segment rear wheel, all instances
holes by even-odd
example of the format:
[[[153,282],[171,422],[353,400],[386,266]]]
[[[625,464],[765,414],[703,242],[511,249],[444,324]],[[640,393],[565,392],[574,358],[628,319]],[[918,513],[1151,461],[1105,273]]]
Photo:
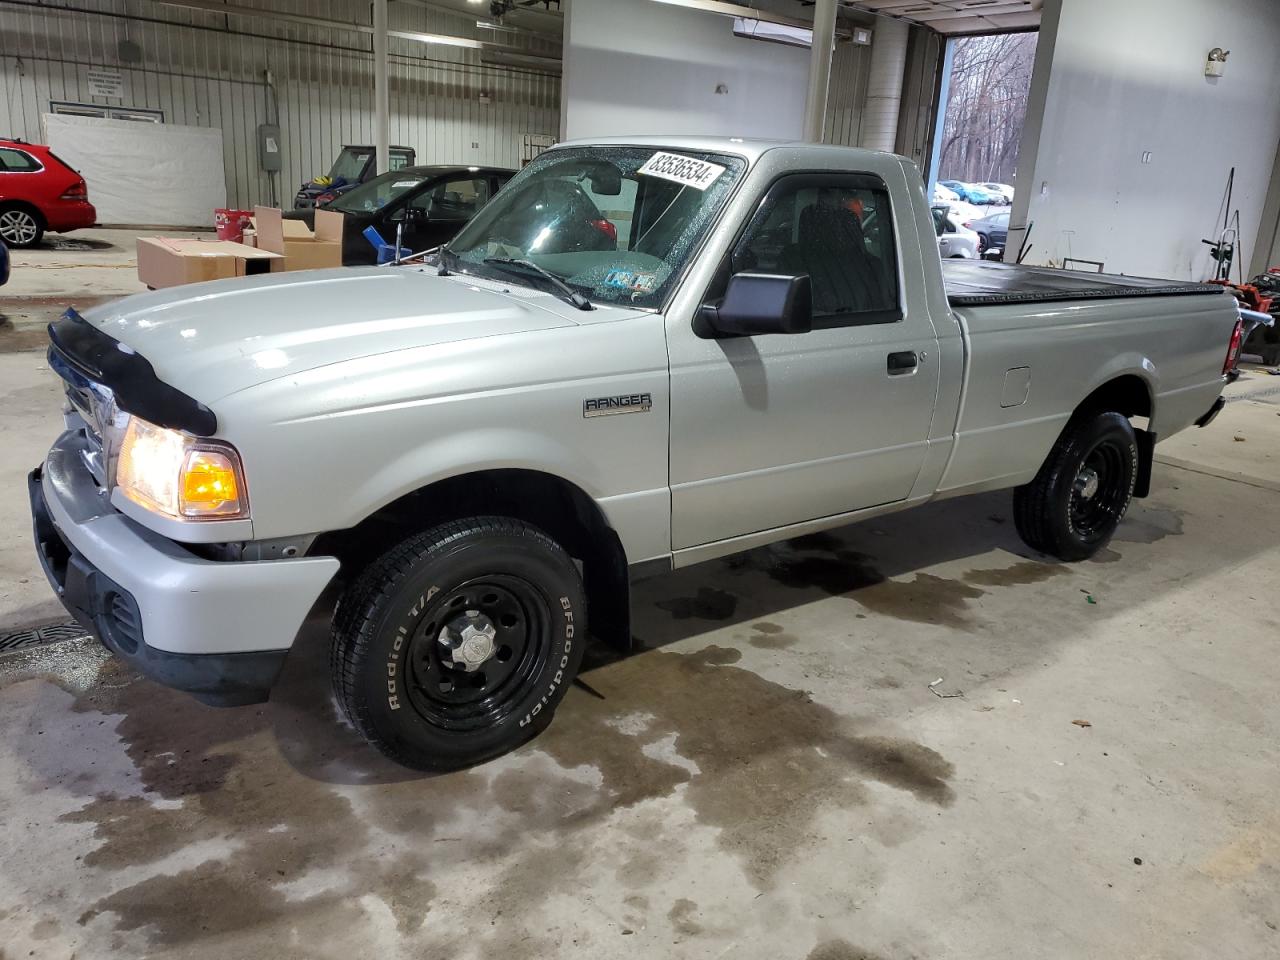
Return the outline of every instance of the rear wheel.
[[[990,245],[990,243],[987,233],[978,232],[978,251],[980,254],[985,252]]]
[[[38,213],[24,206],[12,205],[0,207],[0,237],[8,247],[25,248],[37,246],[43,235],[45,228],[43,221]]]
[[[482,517],[448,523],[406,540],[367,567],[341,599],[334,621],[332,664],[335,692],[348,718],[362,735],[393,760],[418,769],[454,769],[475,764],[507,752],[545,728],[580,666],[585,640],[585,595],[577,567],[562,548],[539,530],[507,518]]]
[[[1131,502],[1138,471],[1139,455],[1133,427],[1120,413],[1106,412],[1074,417],[1062,434],[1032,482],[1014,490],[1014,518],[1020,537],[1032,548],[1070,562],[1091,557],[1110,540]]]

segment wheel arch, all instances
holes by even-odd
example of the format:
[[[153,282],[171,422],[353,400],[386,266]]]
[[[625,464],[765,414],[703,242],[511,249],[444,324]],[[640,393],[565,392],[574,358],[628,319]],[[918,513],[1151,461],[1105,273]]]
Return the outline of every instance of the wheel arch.
[[[614,646],[629,650],[631,644],[628,563],[624,545],[597,501],[575,483],[550,472],[525,468],[492,468],[459,473],[426,484],[399,497],[373,511],[353,527],[319,535],[309,550],[310,555],[337,555],[349,577],[399,541],[438,524],[470,516],[502,516],[527,522],[545,532],[580,563],[588,600],[588,620],[592,633]]]
[[[47,229],[48,222],[45,216],[38,206],[28,201],[18,198],[6,198],[0,200],[0,211],[7,209],[23,209],[33,214],[41,225],[43,227]]]
[[[1137,416],[1151,418],[1154,413],[1154,391],[1148,379],[1136,372],[1132,371],[1112,376],[1094,388],[1076,408],[1075,414],[1114,411],[1130,417]]]
[[[1148,429],[1134,428],[1138,449],[1138,470],[1133,496],[1139,498],[1147,497],[1150,490],[1156,435],[1149,429],[1154,419],[1155,409],[1154,390],[1149,380],[1139,372],[1130,371],[1113,376],[1093,389],[1076,408],[1072,416],[1072,421],[1087,415],[1113,411],[1130,418],[1141,417],[1148,419]]]

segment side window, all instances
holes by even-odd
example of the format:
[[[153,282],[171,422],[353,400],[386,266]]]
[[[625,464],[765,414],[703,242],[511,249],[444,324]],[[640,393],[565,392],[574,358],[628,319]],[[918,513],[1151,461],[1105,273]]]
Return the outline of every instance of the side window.
[[[811,276],[815,327],[891,322],[899,319],[896,252],[889,196],[884,183],[874,176],[813,174],[787,177],[776,182],[731,254],[732,272],[757,272]]]
[[[480,177],[444,181],[413,199],[410,206],[424,210],[429,219],[447,221],[467,221],[488,201],[490,193],[488,179]]]
[[[0,172],[32,172],[40,170],[41,166],[33,157],[22,151],[10,148],[0,148]]]

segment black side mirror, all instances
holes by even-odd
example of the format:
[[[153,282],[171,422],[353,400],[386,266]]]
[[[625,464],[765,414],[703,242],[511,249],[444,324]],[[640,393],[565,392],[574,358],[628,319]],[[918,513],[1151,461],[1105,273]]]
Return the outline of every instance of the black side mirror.
[[[709,339],[723,337],[806,333],[811,331],[813,319],[811,281],[808,275],[797,276],[753,273],[737,273],[729,278],[725,295],[720,301],[702,305],[695,319],[694,331],[698,336]]]

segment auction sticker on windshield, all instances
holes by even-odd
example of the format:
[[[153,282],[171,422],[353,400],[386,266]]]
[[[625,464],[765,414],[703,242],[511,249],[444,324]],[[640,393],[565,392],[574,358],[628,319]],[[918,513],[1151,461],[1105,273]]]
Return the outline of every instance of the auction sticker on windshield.
[[[652,176],[671,181],[703,191],[713,184],[725,171],[725,167],[697,159],[659,151],[651,157],[637,170],[639,174]]]

